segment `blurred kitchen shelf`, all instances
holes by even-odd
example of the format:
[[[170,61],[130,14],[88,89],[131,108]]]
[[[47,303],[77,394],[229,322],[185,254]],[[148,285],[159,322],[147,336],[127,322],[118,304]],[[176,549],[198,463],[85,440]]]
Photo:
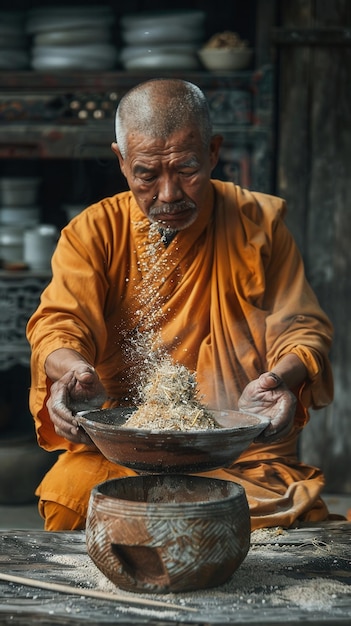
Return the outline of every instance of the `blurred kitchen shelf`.
[[[114,158],[110,145],[114,138],[114,119],[116,106],[125,93],[133,86],[148,79],[164,76],[164,72],[146,71],[85,72],[59,71],[49,73],[32,71],[10,72],[0,71],[0,126],[1,130],[0,159],[39,159],[62,158],[67,159]],[[271,64],[249,71],[223,72],[209,72],[205,71],[189,72],[170,70],[165,73],[170,78],[184,78],[200,86],[204,91],[208,99],[215,132],[221,133],[231,145],[248,145],[250,150],[258,144],[258,153],[265,152],[264,162],[268,161],[272,143],[273,85],[275,75]],[[267,180],[267,171],[262,179]]]

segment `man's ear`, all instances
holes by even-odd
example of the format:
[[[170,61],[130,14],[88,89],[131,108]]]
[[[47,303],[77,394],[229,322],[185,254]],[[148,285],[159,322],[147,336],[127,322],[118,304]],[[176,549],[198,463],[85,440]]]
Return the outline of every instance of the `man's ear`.
[[[125,173],[125,169],[124,160],[120,151],[117,143],[115,142],[114,141],[111,145],[111,148],[114,153],[118,159],[120,168],[124,176],[126,175]]]
[[[210,146],[210,155],[211,169],[213,170],[216,166],[218,162],[220,149],[223,142],[223,136],[221,135],[213,135],[211,139]]]

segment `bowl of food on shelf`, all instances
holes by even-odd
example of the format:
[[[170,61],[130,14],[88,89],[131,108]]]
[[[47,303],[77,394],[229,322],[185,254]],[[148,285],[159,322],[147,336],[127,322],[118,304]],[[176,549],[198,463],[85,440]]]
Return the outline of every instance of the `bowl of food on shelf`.
[[[233,71],[245,69],[249,67],[253,56],[253,49],[249,47],[248,41],[241,38],[237,33],[230,31],[224,31],[224,32],[213,35],[202,48],[198,50],[198,56],[203,66],[210,71]]]
[[[212,410],[201,404],[197,396],[196,376],[183,365],[176,364],[165,358],[145,383],[143,400],[138,406],[126,407],[106,408],[77,412],[77,421],[105,457],[111,461],[138,471],[151,472],[201,472],[228,466],[234,462],[268,425],[269,420],[263,416],[235,410]]]

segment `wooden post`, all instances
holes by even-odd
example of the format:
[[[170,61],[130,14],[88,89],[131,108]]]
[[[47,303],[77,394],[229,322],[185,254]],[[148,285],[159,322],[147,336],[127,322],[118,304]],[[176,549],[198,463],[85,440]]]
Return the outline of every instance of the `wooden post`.
[[[351,377],[351,103],[351,4],[346,0],[331,3],[320,0],[285,0],[281,5],[281,22],[278,45],[280,64],[279,145],[277,175],[278,193],[287,199],[289,212],[288,223],[296,238],[304,258],[308,277],[322,305],[334,324],[335,337],[331,356],[335,379],[335,400],[328,409],[312,413],[312,420],[303,433],[301,444],[301,460],[321,467],[326,475],[326,491],[351,493],[351,404],[350,397]]]

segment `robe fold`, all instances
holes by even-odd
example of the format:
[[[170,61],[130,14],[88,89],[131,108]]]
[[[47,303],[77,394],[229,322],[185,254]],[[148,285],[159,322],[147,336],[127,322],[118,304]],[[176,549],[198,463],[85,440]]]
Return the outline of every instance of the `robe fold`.
[[[307,282],[300,254],[284,222],[285,202],[280,198],[243,189],[230,183],[212,180],[214,202],[200,211],[200,216],[192,226],[178,233],[166,248],[162,237],[140,210],[130,192],[122,193],[94,204],[70,222],[63,230],[52,260],[53,279],[43,293],[39,307],[28,322],[27,336],[32,348],[30,406],[34,418],[39,445],[48,450],[66,450],[44,478],[37,492],[43,502],[51,501],[75,511],[84,518],[91,488],[105,479],[133,473],[106,460],[96,450],[64,440],[55,433],[46,406],[51,384],[45,375],[44,360],[53,350],[64,347],[74,349],[95,366],[108,394],[108,406],[133,404],[144,357],[140,345],[149,334],[159,333],[164,347],[174,360],[196,372],[199,391],[205,404],[213,408],[234,410],[245,385],[272,367],[286,354],[295,353],[308,369],[308,380],[295,391],[298,398],[294,431],[280,443],[252,444],[231,467],[205,474],[239,482],[246,488],[253,528],[278,525],[288,526],[298,519],[323,520],[328,513],[320,497],[325,480],[319,470],[299,462],[296,450],[299,432],[309,419],[308,408],[318,409],[330,403],[333,396],[333,381],[328,355],[332,338],[332,326]]]

